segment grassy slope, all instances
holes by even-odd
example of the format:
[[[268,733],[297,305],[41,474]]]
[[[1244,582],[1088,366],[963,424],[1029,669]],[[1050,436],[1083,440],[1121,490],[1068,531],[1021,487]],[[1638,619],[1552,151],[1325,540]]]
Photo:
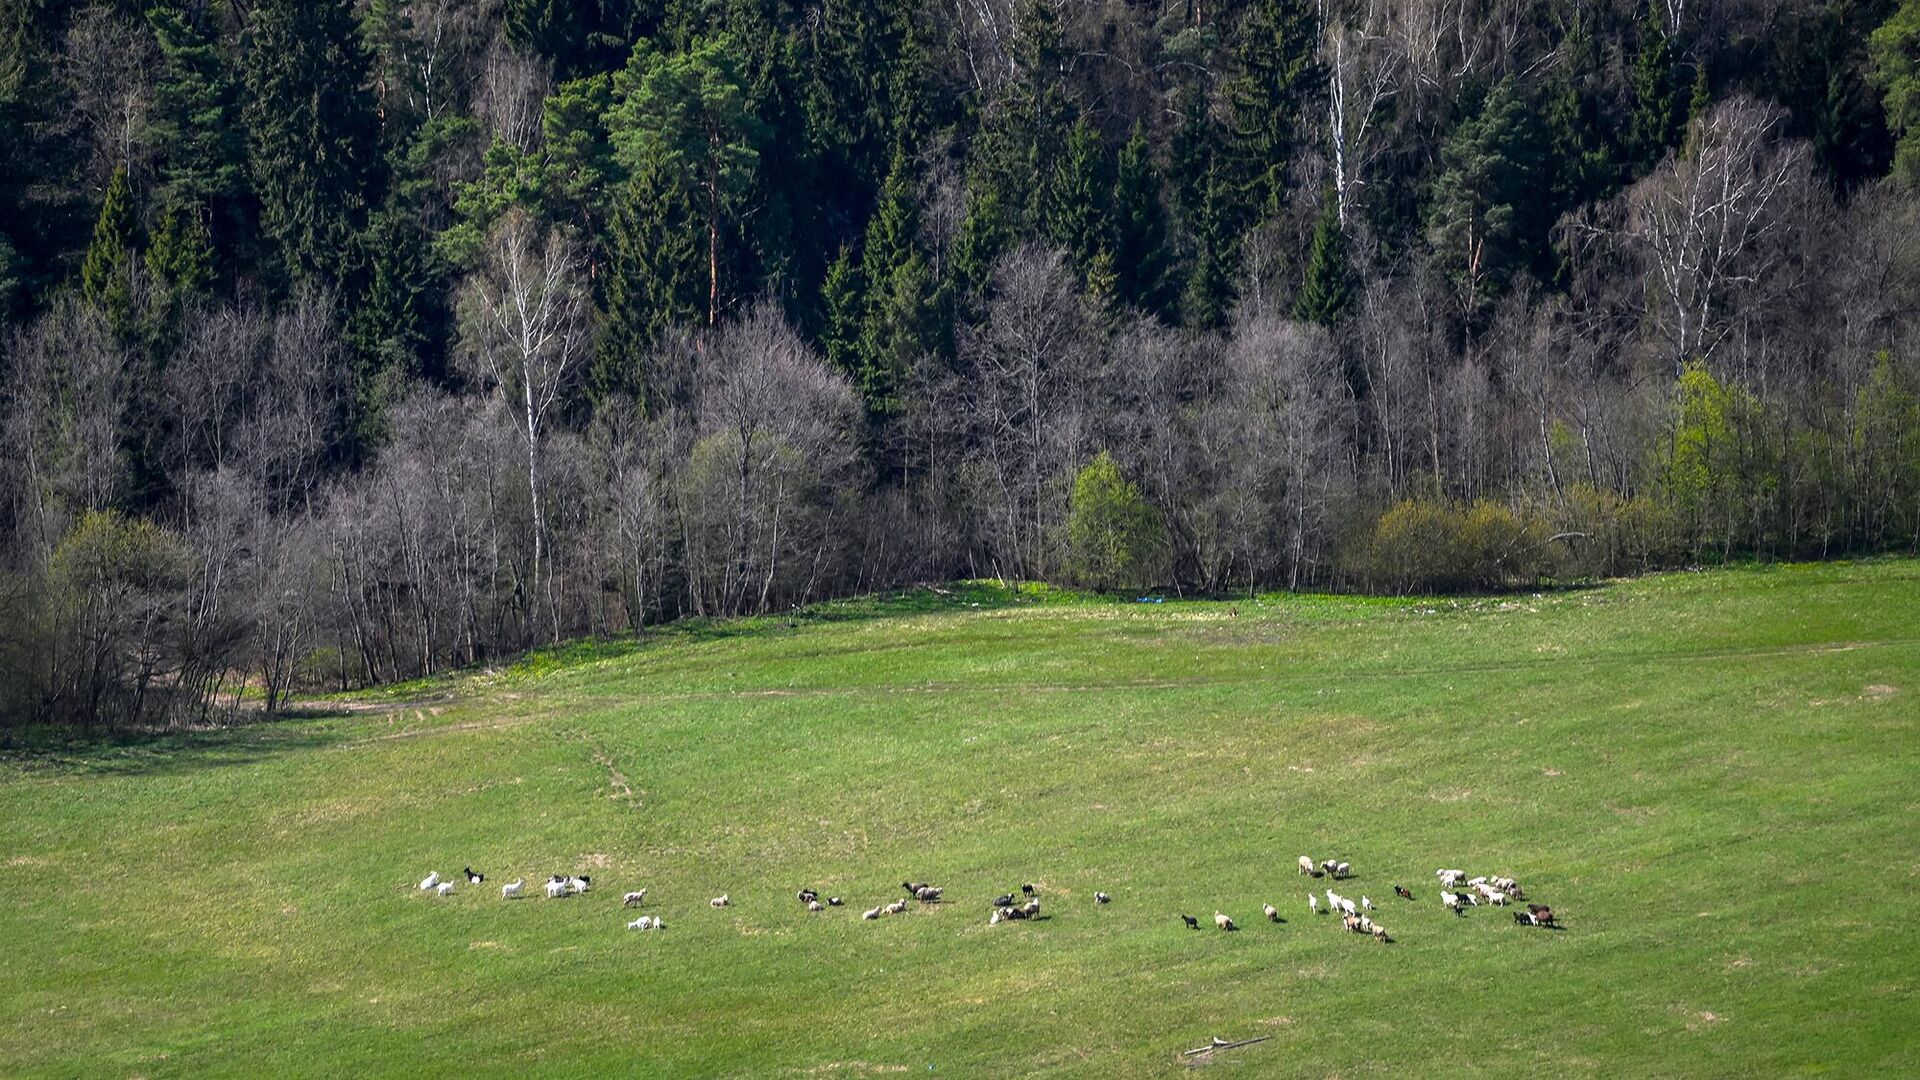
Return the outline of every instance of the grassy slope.
[[[1920,1069],[1920,832],[1920,562],[1887,562],[1660,577],[1583,592],[1465,604],[1274,598],[1258,604],[1085,605],[919,600],[885,619],[850,604],[792,626],[704,627],[526,672],[460,682],[434,707],[311,719],[210,737],[0,762],[0,1061],[26,1074],[353,1074],[465,1062],[486,1071],[693,1074],[1165,1075],[1209,1035],[1275,1037],[1222,1056],[1265,1075],[1440,1075],[1486,1067],[1523,1076],[1913,1074]],[[1517,929],[1503,912],[1442,913],[1431,874],[1441,864],[1517,876],[1565,917],[1564,933]],[[1295,856],[1348,858],[1399,942],[1385,949],[1307,914]],[[407,886],[473,862],[496,880],[590,867],[601,888],[576,901],[503,903],[491,887],[437,901]],[[943,882],[955,903],[874,924],[857,919],[907,875]],[[988,928],[984,900],[1022,880],[1042,882],[1051,920]],[[617,892],[645,884],[665,934],[626,933]],[[1186,932],[1173,916],[1220,908],[1247,927],[1235,935]],[[847,896],[854,907],[810,917],[791,897],[802,883]],[[1258,922],[1261,901],[1279,904],[1285,926]]]

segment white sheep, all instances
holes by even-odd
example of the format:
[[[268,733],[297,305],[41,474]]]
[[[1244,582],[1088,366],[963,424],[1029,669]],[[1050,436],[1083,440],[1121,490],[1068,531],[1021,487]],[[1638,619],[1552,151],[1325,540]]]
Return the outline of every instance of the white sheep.
[[[590,878],[585,876],[576,876],[568,879],[567,884],[571,891],[578,893],[587,893],[590,889]]]
[[[901,899],[887,905],[884,909],[885,913],[890,915],[904,913],[907,909],[907,900]]]
[[[1302,874],[1310,877],[1315,875],[1315,866],[1313,861],[1310,856],[1302,855],[1298,858],[1299,872]]]
[[[816,900],[808,903],[807,907],[810,912],[819,912],[825,910],[824,906]]]
[[[1458,894],[1443,891],[1441,894],[1441,901],[1444,906],[1457,914],[1461,911],[1460,899]]]
[[[996,909],[990,914],[989,925],[996,925],[1003,920],[999,910]]]
[[[545,886],[546,897],[550,899],[567,897],[569,889],[565,881],[548,881]]]
[[[503,899],[512,899],[520,897],[524,890],[524,879],[518,879],[501,887],[501,894]]]
[[[643,888],[637,891],[626,892],[623,897],[623,907],[631,908],[638,906],[643,902],[647,890]]]
[[[1361,898],[1361,905],[1363,909],[1370,912],[1374,910],[1374,906],[1368,897],[1364,895]]]
[[[1372,929],[1372,933],[1375,939],[1383,944],[1387,942],[1388,935],[1386,930],[1382,925],[1375,923]]]
[[[876,920],[882,915],[882,908],[877,907],[863,912],[862,917],[863,920]]]
[[[629,930],[647,930],[651,928],[652,924],[652,917],[644,915],[631,922],[626,925]]]
[[[710,899],[710,906],[717,909],[725,907],[730,905],[730,898],[728,894],[721,894],[723,895]]]
[[[1316,894],[1310,893],[1308,895],[1310,910],[1316,915],[1320,912],[1319,904],[1319,900]]]
[[[426,878],[422,880],[418,888],[423,891],[432,890],[441,883],[440,875],[436,872],[430,872]]]
[[[1343,861],[1338,863],[1335,868],[1334,877],[1344,879],[1351,875],[1351,868],[1349,863]]]
[[[1342,911],[1349,916],[1357,915],[1357,905],[1350,899],[1342,898],[1340,905]]]
[[[454,883],[449,881],[444,881],[435,886],[435,890],[438,896],[445,897],[451,895],[454,891]]]

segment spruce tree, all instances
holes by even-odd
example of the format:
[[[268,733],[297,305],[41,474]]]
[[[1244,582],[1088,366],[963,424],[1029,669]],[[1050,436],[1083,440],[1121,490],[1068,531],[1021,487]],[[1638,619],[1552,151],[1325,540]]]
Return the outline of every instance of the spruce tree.
[[[1242,22],[1234,53],[1239,73],[1225,86],[1230,115],[1228,138],[1240,218],[1248,225],[1278,210],[1287,187],[1287,171],[1294,147],[1294,133],[1305,103],[1323,81],[1315,59],[1319,37],[1315,7],[1307,0],[1255,0]]]
[[[201,206],[210,232],[225,238],[239,221],[234,208],[245,187],[246,151],[235,80],[213,34],[171,5],[155,5],[146,15],[161,52],[161,65],[156,77],[147,137],[158,155],[159,190],[168,205]]]
[[[696,322],[702,310],[701,287],[705,267],[696,241],[699,225],[686,185],[655,154],[642,159],[614,209],[601,288],[601,337],[590,380],[597,400],[624,393],[650,410],[660,407],[646,362],[661,333],[672,325]]]
[[[260,229],[274,247],[282,277],[292,281],[315,279],[338,284],[347,274],[355,235],[367,214],[380,166],[377,113],[370,89],[370,67],[348,0],[261,0],[250,20],[245,114],[251,138],[251,175],[260,206]]]
[[[1215,329],[1224,323],[1232,300],[1233,229],[1229,221],[1227,181],[1217,160],[1207,169],[1196,218],[1192,227],[1194,249],[1186,287],[1182,300],[1183,322],[1192,329]]]
[[[1302,287],[1295,300],[1294,313],[1297,318],[1331,327],[1341,318],[1351,303],[1354,285],[1336,199],[1329,193],[1314,232]]]
[[[967,185],[966,210],[955,245],[953,270],[963,309],[985,294],[989,286],[994,264],[1012,245],[1017,228],[1017,212],[1000,185],[1001,176],[988,169],[977,167]]]
[[[1072,264],[1084,283],[1092,270],[1095,259],[1105,251],[1111,260],[1114,238],[1109,203],[1112,185],[1105,144],[1084,115],[1072,129],[1056,167],[1050,194],[1050,208],[1047,224],[1052,240],[1066,251]]]
[[[848,248],[843,245],[837,257],[829,266],[822,289],[822,302],[825,309],[825,330],[822,336],[822,349],[827,361],[839,370],[856,377],[863,366],[862,353],[862,337],[866,314],[867,298],[860,270]]]
[[[178,298],[203,294],[211,288],[215,278],[212,240],[200,206],[171,202],[162,211],[158,230],[154,232],[144,260],[147,271],[156,283]]]
[[[122,166],[115,169],[110,180],[81,269],[82,294],[87,301],[113,313],[116,306],[128,303],[128,274],[131,262],[131,249],[135,240],[135,214],[127,169]]]
[[[1112,261],[1117,295],[1122,301],[1149,312],[1161,313],[1164,303],[1164,280],[1169,260],[1167,216],[1162,201],[1160,181],[1152,163],[1151,149],[1142,126],[1136,125],[1132,135],[1119,154],[1113,201],[1114,249]]]
[[[1641,27],[1640,41],[1632,78],[1635,98],[1629,129],[1628,144],[1638,171],[1650,170],[1677,140],[1676,91],[1671,40],[1667,34],[1657,7],[1650,3]]]

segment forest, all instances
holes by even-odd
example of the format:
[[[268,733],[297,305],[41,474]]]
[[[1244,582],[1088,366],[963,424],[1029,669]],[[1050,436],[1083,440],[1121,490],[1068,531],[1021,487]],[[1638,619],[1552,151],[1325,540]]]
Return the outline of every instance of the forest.
[[[359,687],[485,664],[573,636],[628,635],[673,618],[776,612],[825,598],[961,577],[1053,582],[1128,595],[1216,595],[1305,588],[1395,593],[1500,590],[1736,559],[1823,558],[1920,549],[1920,0],[363,0],[0,0],[0,723],[163,727],[282,707],[294,692]]]

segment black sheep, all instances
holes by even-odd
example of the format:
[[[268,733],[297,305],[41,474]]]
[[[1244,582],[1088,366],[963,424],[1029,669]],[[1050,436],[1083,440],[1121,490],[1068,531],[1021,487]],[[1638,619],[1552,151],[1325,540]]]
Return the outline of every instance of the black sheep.
[[[1182,914],[1180,917],[1188,929],[1195,930],[1199,930],[1199,925],[1197,919],[1193,916]]]

